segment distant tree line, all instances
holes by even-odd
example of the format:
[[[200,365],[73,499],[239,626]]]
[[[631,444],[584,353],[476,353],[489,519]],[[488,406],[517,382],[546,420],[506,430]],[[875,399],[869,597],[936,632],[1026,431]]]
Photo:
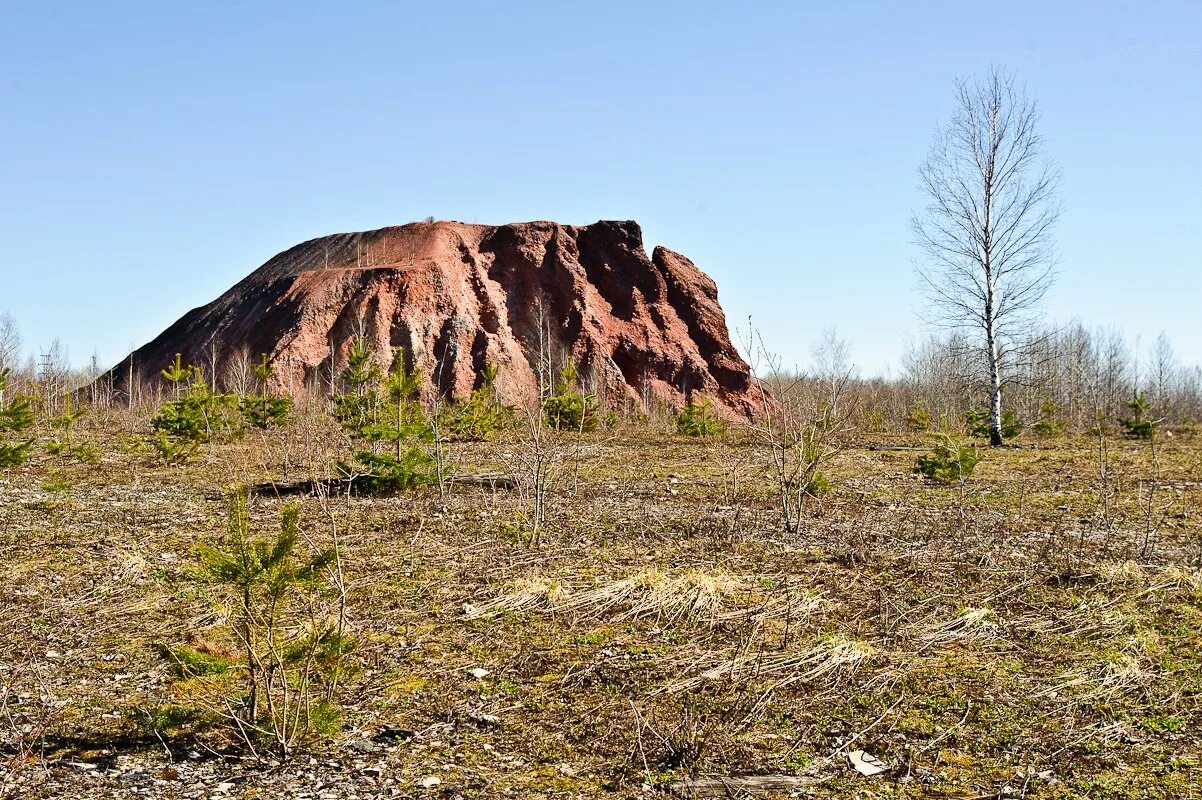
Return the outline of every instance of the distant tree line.
[[[1000,367],[1000,383],[1013,433],[1085,432],[1101,422],[1115,423],[1130,413],[1130,405],[1138,394],[1167,429],[1197,427],[1202,421],[1202,366],[1183,364],[1163,332],[1149,345],[1130,340],[1117,328],[1091,328],[1076,320],[1067,325],[1032,330],[1024,340],[1014,343]],[[829,332],[815,350],[814,367],[800,384],[821,399],[834,378],[848,375],[846,396],[854,399],[861,430],[889,432],[950,427],[972,430],[974,421],[987,423],[993,388],[988,359],[982,356],[980,337],[958,332],[931,336],[909,347],[896,374],[888,377],[854,378],[847,345]]]
[[[1129,412],[1129,404],[1137,393],[1145,399],[1149,412],[1168,429],[1202,425],[1202,366],[1183,363],[1164,333],[1149,343],[1129,340],[1118,328],[1093,328],[1077,321],[1033,330],[1011,346],[999,368],[1008,419],[1028,432],[1086,432],[1100,419],[1115,422]],[[993,383],[981,338],[962,331],[933,335],[909,347],[895,373],[878,377],[855,377],[849,345],[829,330],[813,350],[813,367],[804,374],[761,376],[765,380],[788,380],[795,390],[810,393],[820,403],[836,382],[845,383],[844,400],[853,410],[857,429],[870,432],[898,432],[949,425],[970,430],[973,415],[988,415]],[[170,389],[164,381],[154,381],[117,394],[102,381],[105,373],[93,356],[85,366],[71,365],[66,348],[56,340],[32,355],[26,353],[17,327],[11,316],[0,312],[0,369],[10,368],[9,393],[39,398],[38,409],[48,415],[56,414],[64,393],[79,391],[79,400],[96,409],[129,406],[156,408],[168,398]],[[241,350],[217,359],[204,376],[214,391],[245,393],[256,385],[253,360]],[[301,412],[311,403],[324,403],[329,381],[317,374],[297,387]]]

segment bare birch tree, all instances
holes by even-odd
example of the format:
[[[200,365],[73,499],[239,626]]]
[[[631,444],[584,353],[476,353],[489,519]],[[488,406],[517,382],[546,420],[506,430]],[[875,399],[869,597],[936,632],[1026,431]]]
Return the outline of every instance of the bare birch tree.
[[[1149,384],[1158,413],[1162,416],[1170,415],[1178,369],[1177,358],[1172,346],[1166,334],[1162,331],[1155,341],[1151,349],[1149,367]]]
[[[1036,106],[1008,74],[995,68],[980,83],[956,82],[956,107],[949,122],[939,131],[925,163],[920,167],[920,187],[928,200],[925,208],[914,216],[912,226],[924,257],[918,269],[920,287],[932,306],[931,322],[951,328],[975,330],[982,335],[990,394],[990,437],[992,446],[1001,445],[1002,395],[1007,349],[1036,322],[1034,314],[1054,280],[1053,228],[1060,210],[1057,198],[1059,171],[1042,156]]]
[[[847,341],[840,336],[836,328],[832,327],[824,330],[821,338],[811,349],[814,367],[813,374],[821,383],[824,396],[823,401],[829,404],[833,413],[837,414],[836,401],[842,389],[856,370],[852,362],[850,346]]]
[[[254,362],[249,347],[243,343],[235,347],[222,366],[222,383],[227,390],[232,390],[238,394],[245,395],[249,393],[254,375]]]
[[[14,369],[21,356],[23,341],[16,320],[8,311],[0,313],[0,370],[6,367]]]

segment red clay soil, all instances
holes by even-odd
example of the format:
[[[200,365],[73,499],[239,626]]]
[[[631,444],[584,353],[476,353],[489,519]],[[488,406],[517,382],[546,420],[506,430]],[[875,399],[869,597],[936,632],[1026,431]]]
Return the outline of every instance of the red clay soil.
[[[445,396],[462,400],[478,385],[485,364],[497,368],[497,390],[506,402],[519,403],[537,395],[540,365],[574,361],[585,384],[613,408],[654,401],[680,407],[688,391],[705,391],[726,414],[747,416],[758,406],[748,366],[731,342],[715,283],[683,256],[658,246],[648,258],[638,224],[632,221],[604,221],[581,227],[541,221],[494,226],[447,222],[422,223],[317,238],[280,253],[212,303],[193,310],[113,369],[106,378],[118,392],[127,391],[130,374],[138,384],[155,384],[161,371],[179,352],[185,361],[225,376],[263,352],[275,366],[277,390],[299,394],[328,386],[342,368],[348,344],[360,333],[368,338],[385,366],[394,348],[404,347],[412,364]]]

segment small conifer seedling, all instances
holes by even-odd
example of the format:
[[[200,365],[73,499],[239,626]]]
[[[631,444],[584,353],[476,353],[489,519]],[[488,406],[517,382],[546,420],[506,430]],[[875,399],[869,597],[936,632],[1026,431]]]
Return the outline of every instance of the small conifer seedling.
[[[340,465],[355,487],[370,493],[386,493],[402,491],[432,480],[433,459],[423,446],[434,440],[433,431],[426,418],[419,399],[421,384],[416,370],[409,367],[404,349],[395,350],[391,370],[382,376],[366,340],[360,336],[348,350],[348,366],[343,375],[346,392],[333,398],[335,415],[355,444],[353,463]]]
[[[980,458],[978,450],[973,445],[966,445],[946,431],[936,433],[937,441],[931,452],[918,458],[912,472],[921,474],[938,483],[951,484],[959,483],[971,476]]]
[[[171,384],[173,399],[163,404],[152,421],[154,433],[153,444],[160,457],[171,464],[187,461],[201,445],[210,441],[217,434],[231,431],[234,426],[228,414],[234,403],[231,396],[211,391],[199,368],[184,365],[178,353],[173,363],[160,374]]]
[[[32,407],[28,399],[20,396],[8,398],[9,377],[11,373],[10,368],[2,368],[0,372],[0,469],[8,469],[26,462],[33,444],[32,440],[18,441],[8,441],[12,435],[23,433],[33,425],[34,415]]]
[[[238,398],[239,409],[246,424],[251,427],[263,429],[283,427],[290,422],[293,403],[291,398],[270,393],[269,382],[274,376],[274,367],[268,362],[266,354],[262,354],[260,361],[253,369],[255,375],[259,382],[259,393],[255,395],[244,395]]]
[[[577,386],[577,371],[570,363],[562,369],[555,383],[553,394],[544,401],[544,413],[547,424],[559,430],[571,430],[581,432],[594,431],[598,425],[599,415],[595,395],[582,393]]]
[[[1154,437],[1161,422],[1159,419],[1149,419],[1148,414],[1150,406],[1143,392],[1137,389],[1133,391],[1132,399],[1124,403],[1131,412],[1131,417],[1121,418],[1119,421],[1129,437],[1145,439],[1150,439]]]
[[[726,424],[716,413],[710,398],[701,393],[691,393],[687,399],[685,405],[677,416],[676,425],[678,432],[688,436],[699,437],[706,437],[720,435],[726,431]]]
[[[161,648],[165,656],[174,664],[177,675],[200,689],[199,699],[224,721],[239,742],[256,752],[264,745],[285,758],[308,741],[332,732],[338,725],[339,711],[334,699],[339,680],[348,673],[347,655],[353,650],[353,642],[345,633],[345,619],[330,577],[340,558],[335,546],[311,551],[300,543],[300,510],[292,504],[282,508],[279,528],[272,534],[252,535],[246,487],[239,487],[227,491],[227,537],[223,543],[198,546],[196,577],[217,592],[214,602],[229,610],[229,647],[200,649],[182,644]]]

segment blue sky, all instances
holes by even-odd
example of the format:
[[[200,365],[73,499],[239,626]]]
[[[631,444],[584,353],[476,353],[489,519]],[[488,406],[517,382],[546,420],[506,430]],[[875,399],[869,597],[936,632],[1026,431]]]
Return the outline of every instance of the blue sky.
[[[1013,70],[1039,99],[1048,152],[1063,168],[1060,279],[1048,305],[1048,317],[1119,326],[1148,343],[1163,329],[1185,361],[1202,361],[1202,5],[1187,2],[897,3],[308,3],[282,3],[1,3],[0,13],[0,308],[15,315],[32,349],[60,336],[75,361],[115,361],[196,305],[209,301],[276,252],[312,236],[434,217],[492,223],[536,219],[585,224],[602,218],[637,219],[647,240],[685,253],[716,279],[730,325],[745,327],[747,316],[788,362],[804,363],[822,330],[837,325],[866,374],[895,366],[909,337],[921,335],[908,219],[919,203],[915,172],[951,103],[953,78],[978,74],[994,64]]]

